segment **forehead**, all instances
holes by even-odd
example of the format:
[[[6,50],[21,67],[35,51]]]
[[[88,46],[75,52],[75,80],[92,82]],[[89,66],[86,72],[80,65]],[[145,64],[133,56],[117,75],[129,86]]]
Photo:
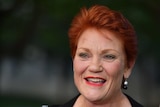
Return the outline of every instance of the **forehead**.
[[[84,43],[85,42],[90,42],[96,45],[103,43],[113,43],[117,44],[121,46],[123,45],[121,40],[119,39],[117,34],[107,30],[101,29],[89,28],[85,30],[80,36],[79,41],[78,39],[78,44],[82,42]]]

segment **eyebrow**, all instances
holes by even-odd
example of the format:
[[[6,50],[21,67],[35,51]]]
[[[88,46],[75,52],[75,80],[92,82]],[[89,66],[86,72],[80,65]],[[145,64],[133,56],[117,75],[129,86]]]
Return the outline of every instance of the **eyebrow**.
[[[117,51],[112,49],[106,49],[102,50],[101,54],[104,54],[110,51],[117,52],[115,53],[121,54]]]
[[[99,54],[103,54],[102,55],[110,51],[113,51],[119,54],[121,54],[117,51],[112,49],[106,49],[102,50],[103,51]],[[87,52],[90,52],[90,50],[86,48],[80,47],[81,48],[76,48],[82,50],[83,50]]]
[[[88,52],[90,52],[90,50],[86,48],[81,47],[76,49],[84,50]]]

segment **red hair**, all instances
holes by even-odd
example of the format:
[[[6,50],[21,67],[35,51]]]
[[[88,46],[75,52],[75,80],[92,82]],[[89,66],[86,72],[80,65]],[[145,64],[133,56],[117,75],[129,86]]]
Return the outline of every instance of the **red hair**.
[[[71,26],[69,30],[69,36],[70,46],[71,50],[72,58],[74,58],[77,47],[78,40],[83,31],[87,29],[88,28],[105,29],[110,31],[116,33],[118,38],[122,41],[124,47],[123,47],[126,54],[127,64],[129,67],[130,65],[129,63],[135,60],[137,55],[137,40],[136,35],[134,29],[127,19],[119,12],[112,10],[105,6],[97,5],[95,5],[88,9],[84,8],[82,8],[79,14],[75,16],[71,24]]]

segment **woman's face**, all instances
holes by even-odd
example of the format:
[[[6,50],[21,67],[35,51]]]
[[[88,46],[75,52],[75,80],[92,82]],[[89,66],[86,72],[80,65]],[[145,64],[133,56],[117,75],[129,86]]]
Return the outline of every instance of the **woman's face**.
[[[111,32],[104,30],[97,30],[92,28],[85,30],[81,35],[78,42],[77,47],[77,48],[73,63],[74,75],[74,80],[77,87],[80,93],[88,100],[92,102],[102,102],[107,100],[108,101],[115,98],[118,95],[122,94],[121,90],[121,86],[123,75],[125,75],[129,74],[130,70],[127,69],[125,63],[125,53],[124,53],[122,44],[120,40],[116,38],[115,34]]]

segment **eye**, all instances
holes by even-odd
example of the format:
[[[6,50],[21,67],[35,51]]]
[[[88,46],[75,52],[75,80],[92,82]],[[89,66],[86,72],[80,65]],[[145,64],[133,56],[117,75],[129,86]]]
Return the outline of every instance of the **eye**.
[[[104,59],[108,61],[112,61],[117,58],[116,57],[115,55],[104,55]]]
[[[84,59],[89,58],[89,55],[86,53],[79,53],[79,57],[83,58]]]

